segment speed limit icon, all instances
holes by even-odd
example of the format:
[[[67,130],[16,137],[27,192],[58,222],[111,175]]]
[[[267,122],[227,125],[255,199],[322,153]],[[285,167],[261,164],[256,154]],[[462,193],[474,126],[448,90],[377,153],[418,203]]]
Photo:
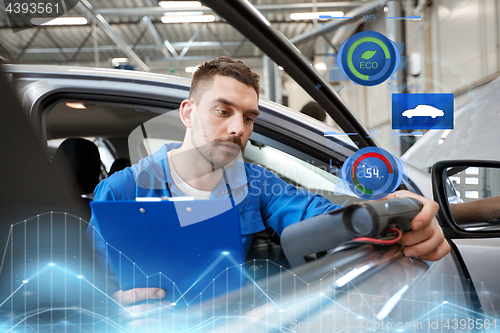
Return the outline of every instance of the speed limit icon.
[[[360,198],[368,200],[375,200],[383,198],[394,191],[400,184],[403,177],[402,166],[398,159],[383,149],[375,147],[369,147],[361,149],[346,160],[342,168],[342,178],[345,185],[349,189]]]

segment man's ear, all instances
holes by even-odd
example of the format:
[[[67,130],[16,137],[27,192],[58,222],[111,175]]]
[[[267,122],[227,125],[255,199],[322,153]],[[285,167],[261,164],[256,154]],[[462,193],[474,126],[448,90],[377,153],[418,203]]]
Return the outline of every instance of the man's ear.
[[[181,120],[187,128],[191,128],[193,120],[196,105],[193,100],[188,99],[184,99],[181,104],[179,109],[180,113],[180,116]]]

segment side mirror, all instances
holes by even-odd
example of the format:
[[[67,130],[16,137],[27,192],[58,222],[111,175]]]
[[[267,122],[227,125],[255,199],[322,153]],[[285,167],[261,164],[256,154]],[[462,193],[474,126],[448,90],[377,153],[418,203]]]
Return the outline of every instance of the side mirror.
[[[440,206],[439,216],[442,224],[449,224],[443,226],[448,237],[500,237],[500,162],[490,161],[458,160],[436,162],[432,168],[432,177],[434,198]]]

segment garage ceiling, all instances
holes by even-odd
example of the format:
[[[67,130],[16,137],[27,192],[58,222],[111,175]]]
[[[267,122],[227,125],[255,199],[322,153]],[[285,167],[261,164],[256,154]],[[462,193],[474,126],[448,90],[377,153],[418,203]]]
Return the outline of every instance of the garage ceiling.
[[[260,67],[262,63],[262,53],[249,42],[238,32],[219,17],[212,23],[193,23],[163,24],[160,19],[166,9],[159,7],[157,0],[82,0],[67,16],[87,16],[89,24],[81,26],[47,26],[28,29],[12,33],[4,7],[0,12],[0,56],[8,63],[49,64],[112,67],[111,58],[127,57],[136,59],[137,69],[163,73],[198,64],[203,61],[217,56],[226,55],[242,59],[250,65],[254,64]],[[291,21],[289,13],[299,11],[325,11],[338,10],[349,12],[371,1],[342,1],[312,0],[308,3],[298,3],[293,0],[250,0],[272,24],[276,28],[289,38],[311,31],[315,28],[313,21]],[[314,53],[314,37],[297,45],[305,56],[312,60]],[[201,7],[205,14],[214,14],[209,8]],[[97,17],[102,17],[99,25],[91,22]],[[11,22],[16,27],[22,27],[22,21]],[[141,61],[146,67],[141,68]]]

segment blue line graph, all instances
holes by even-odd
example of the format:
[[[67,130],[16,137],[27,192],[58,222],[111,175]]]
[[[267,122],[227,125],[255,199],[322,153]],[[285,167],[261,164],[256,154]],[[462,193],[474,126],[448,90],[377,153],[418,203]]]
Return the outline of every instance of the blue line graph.
[[[419,20],[421,19],[421,15],[409,15],[411,16],[403,17],[387,17],[387,19],[397,19],[404,20],[408,19],[413,20]]]
[[[90,331],[99,333],[130,332],[245,332],[262,332],[271,331],[292,332],[299,323],[324,322],[322,332],[350,331],[341,325],[354,319],[358,324],[357,331],[379,331],[371,328],[383,321],[394,326],[388,331],[395,331],[398,323],[417,322],[427,326],[439,320],[475,315],[465,302],[450,296],[463,294],[463,280],[460,276],[425,275],[426,264],[417,261],[411,270],[421,272],[413,277],[400,275],[410,263],[408,258],[402,258],[401,266],[394,261],[396,274],[390,269],[383,269],[362,283],[348,282],[350,274],[357,264],[327,265],[316,271],[301,267],[292,270],[266,259],[256,259],[242,263],[237,262],[230,253],[222,253],[216,261],[227,259],[231,264],[217,275],[213,282],[207,285],[199,296],[201,301],[181,304],[183,293],[171,302],[152,301],[146,304],[138,304],[142,309],[120,303],[113,295],[116,290],[103,284],[94,276],[98,274],[93,262],[87,267],[78,243],[74,252],[69,245],[66,253],[57,253],[58,247],[53,248],[52,259],[42,248],[34,257],[24,250],[27,241],[35,240],[35,246],[40,235],[44,238],[62,241],[70,241],[72,236],[57,229],[57,220],[64,220],[63,226],[76,225],[75,231],[85,230],[87,223],[78,218],[53,211],[12,225],[2,263],[0,293],[0,332],[45,332],[54,329],[65,332]],[[203,297],[217,283],[224,283],[228,270],[238,270],[248,286],[213,299]],[[53,223],[54,228],[48,234],[43,227],[30,229],[30,226],[43,226],[44,222]],[[338,291],[331,287],[340,281],[346,281],[348,288]],[[279,273],[270,276],[267,272],[274,269]],[[215,260],[202,275],[216,265]],[[484,320],[494,321],[494,317],[484,316]],[[5,285],[10,290],[3,294]],[[262,273],[257,280],[257,271]],[[22,253],[14,253],[16,248]],[[160,271],[156,275],[166,275]]]
[[[346,17],[342,16],[342,17],[340,16],[336,17],[338,16],[323,15],[319,15],[319,19],[351,19],[354,17]]]
[[[350,136],[353,135],[357,135],[357,133],[349,133],[333,132],[324,132],[324,136],[339,135],[346,135]]]

